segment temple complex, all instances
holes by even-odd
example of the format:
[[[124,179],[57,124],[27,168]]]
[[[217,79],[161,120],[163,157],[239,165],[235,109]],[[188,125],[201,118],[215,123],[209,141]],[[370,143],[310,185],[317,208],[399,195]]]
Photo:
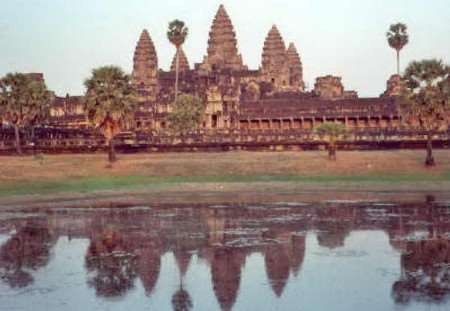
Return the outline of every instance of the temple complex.
[[[362,126],[379,127],[399,126],[400,117],[394,101],[390,95],[395,95],[393,84],[395,77],[391,78],[386,95],[380,98],[360,99],[355,91],[345,91],[341,77],[329,75],[317,78],[314,89],[310,91],[306,90],[303,78],[303,66],[299,52],[293,42],[287,48],[278,27],[274,24],[269,31],[263,46],[261,66],[256,70],[250,70],[245,66],[239,53],[235,30],[225,7],[221,4],[213,21],[209,35],[207,53],[202,63],[196,64],[192,71],[185,53],[181,48],[179,57],[180,91],[193,94],[205,99],[207,103],[205,117],[200,127],[206,130],[267,130],[312,129],[325,120],[330,120],[344,123],[349,127],[358,127]],[[133,81],[141,95],[141,107],[136,114],[136,121],[133,128],[138,131],[164,132],[168,125],[166,119],[174,98],[174,87],[176,60],[176,53],[168,73],[159,69],[157,52],[148,31],[144,30],[141,34],[137,43],[133,59],[134,63],[132,74]],[[70,127],[76,124],[67,120],[74,120],[73,111],[83,114],[81,107],[73,108],[73,102],[80,98],[68,98],[63,99],[59,98],[55,101],[54,117],[59,117],[59,123]],[[85,126],[84,119],[79,118],[79,126]],[[72,107],[65,113],[61,112],[63,107]],[[62,118],[70,114],[72,119]]]
[[[387,83],[386,91],[379,97],[359,98],[357,92],[345,89],[341,77],[332,75],[317,77],[313,89],[306,89],[303,77],[303,65],[300,52],[292,42],[287,46],[277,26],[273,25],[268,32],[263,46],[261,64],[258,69],[249,69],[244,63],[239,50],[235,30],[225,7],[221,4],[215,16],[210,30],[206,55],[201,63],[190,65],[188,58],[181,47],[179,54],[179,92],[198,96],[205,101],[206,111],[198,129],[184,142],[236,146],[251,144],[264,144],[268,146],[283,144],[296,145],[315,142],[314,128],[326,121],[344,124],[354,134],[352,140],[362,138],[375,143],[392,139],[399,145],[405,140],[418,141],[415,133],[406,132],[396,97],[399,93],[400,76],[394,74]],[[129,135],[123,141],[133,141],[135,145],[176,145],[180,143],[168,129],[167,115],[171,112],[174,97],[176,53],[168,72],[159,68],[157,51],[148,31],[144,29],[137,41],[133,59],[132,80],[140,95],[140,107],[136,112],[134,121],[126,131]],[[90,130],[81,96],[68,96],[62,97],[55,96],[51,111],[51,125],[59,130]],[[13,139],[12,133],[0,133],[5,140]],[[92,142],[78,142],[77,145],[94,144],[99,139],[92,137]],[[42,74],[32,73],[33,78],[44,79]],[[441,136],[444,145],[448,138]],[[10,143],[4,142],[0,150]],[[73,135],[85,137],[85,133]]]

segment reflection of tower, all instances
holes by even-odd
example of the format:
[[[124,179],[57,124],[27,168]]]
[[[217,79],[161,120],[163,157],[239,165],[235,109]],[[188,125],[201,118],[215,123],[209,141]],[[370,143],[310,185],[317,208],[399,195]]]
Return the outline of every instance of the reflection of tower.
[[[139,237],[139,246],[136,250],[137,255],[138,255],[136,264],[137,266],[136,270],[142,283],[146,293],[149,297],[153,291],[155,287],[159,277],[161,265],[161,247],[158,239],[150,237]]]
[[[304,259],[305,251],[305,236],[293,234],[288,231],[286,232],[279,232],[269,231],[264,234],[265,237],[277,240],[278,243],[269,245],[264,249],[266,273],[272,288],[277,297],[281,297],[284,289],[288,281],[291,270],[296,275],[298,275]]]
[[[231,310],[236,300],[240,286],[241,276],[241,269],[245,264],[246,254],[239,249],[235,248],[216,248],[213,257],[211,264],[211,270],[213,287],[214,291],[222,310],[227,311]]]
[[[267,247],[265,253],[265,262],[266,272],[272,288],[276,295],[280,297],[288,280],[290,272],[290,266],[289,257],[287,253],[286,249],[283,245],[279,244],[274,244]]]
[[[306,233],[305,235],[301,235],[293,234],[291,238],[290,244],[288,246],[288,254],[289,256],[291,269],[295,277],[298,275],[301,269],[304,260],[306,248]]]
[[[185,276],[189,267],[192,256],[192,255],[189,251],[181,250],[176,250],[175,252],[174,250],[174,255],[179,271],[180,274],[182,278]]]
[[[319,245],[325,247],[332,249],[344,246],[345,239],[351,231],[353,226],[355,216],[354,213],[355,209],[350,207],[340,206],[333,206],[331,207],[324,207],[318,211],[319,223],[316,225],[319,230],[317,237]]]
[[[211,209],[207,211],[206,220],[208,227],[208,234],[209,238],[208,243],[210,245],[218,244],[222,244],[224,239],[225,222],[225,216],[218,210]]]
[[[183,285],[184,281],[184,277],[188,269],[190,262],[192,256],[190,252],[183,250],[175,250],[174,254],[177,264],[179,272],[179,288],[172,297],[172,305],[174,311],[187,311],[192,309],[193,305],[191,298],[189,294]]]

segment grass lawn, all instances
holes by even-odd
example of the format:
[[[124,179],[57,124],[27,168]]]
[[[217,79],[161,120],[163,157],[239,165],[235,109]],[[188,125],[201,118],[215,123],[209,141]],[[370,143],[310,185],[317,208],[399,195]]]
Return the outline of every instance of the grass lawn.
[[[435,150],[435,156],[438,166],[429,170],[423,166],[425,152],[421,150],[402,150],[396,151],[338,152],[338,160],[334,162],[328,161],[326,152],[239,152],[217,153],[172,153],[119,155],[119,161],[111,168],[107,168],[106,155],[101,154],[89,155],[46,155],[35,157],[0,157],[2,164],[0,168],[0,197],[20,195],[64,193],[82,193],[108,190],[157,189],[163,191],[168,187],[180,187],[187,184],[205,185],[240,183],[250,184],[271,183],[337,185],[349,190],[356,185],[375,186],[388,189],[397,186],[414,185],[419,188],[423,185],[429,187],[434,185],[441,190],[450,185],[450,150]]]

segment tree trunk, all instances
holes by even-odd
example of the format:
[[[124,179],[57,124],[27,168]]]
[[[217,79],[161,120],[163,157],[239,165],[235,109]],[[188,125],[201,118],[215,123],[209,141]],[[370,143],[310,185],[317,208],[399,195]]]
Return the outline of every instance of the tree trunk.
[[[112,163],[117,161],[115,149],[114,144],[114,138],[111,138],[109,142],[109,150],[108,157],[109,163]]]
[[[400,52],[399,50],[396,50],[397,54],[397,74],[400,75]]]
[[[426,159],[425,164],[427,167],[431,167],[436,165],[435,162],[432,152],[432,135],[430,132],[427,136],[427,155]]]
[[[179,55],[180,47],[177,47],[176,50],[176,69],[175,88],[175,101],[177,101],[178,93],[179,75]]]
[[[33,147],[33,155],[36,155],[36,145],[35,130],[35,126],[31,126],[31,140]]]
[[[329,159],[329,160],[336,161],[336,144],[334,143],[330,143],[328,147]]]
[[[14,125],[15,139],[16,151],[18,155],[22,155],[23,154],[22,151],[20,139],[20,134],[19,127],[16,125]]]

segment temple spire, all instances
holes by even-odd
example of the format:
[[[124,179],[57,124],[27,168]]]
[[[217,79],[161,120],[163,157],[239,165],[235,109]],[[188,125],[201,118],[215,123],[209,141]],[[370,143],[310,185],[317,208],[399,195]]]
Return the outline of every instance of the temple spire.
[[[273,25],[266,38],[264,44],[262,56],[262,72],[264,79],[273,84],[276,89],[286,87],[289,85],[289,72],[287,55],[285,43],[276,25]]]
[[[290,43],[290,44],[287,50],[287,59],[289,68],[290,82],[289,81],[290,86],[299,90],[300,91],[304,91],[303,68],[301,60],[298,52],[296,48],[294,43]]]
[[[158,81],[158,62],[156,50],[152,40],[148,31],[144,29],[141,34],[136,46],[133,61],[134,63],[132,76],[134,84],[138,86],[139,90],[146,93],[149,97],[156,96]]]
[[[202,67],[209,70],[222,69],[242,70],[246,68],[243,64],[242,57],[238,52],[236,35],[230,18],[223,5],[220,6],[213,21],[209,35],[207,54],[203,62]]]
[[[191,70],[190,69],[189,63],[185,53],[181,47],[180,46],[179,53],[180,51],[179,64],[179,72],[183,72]],[[175,53],[171,66],[171,71],[175,71],[176,69],[176,59],[177,55]]]

